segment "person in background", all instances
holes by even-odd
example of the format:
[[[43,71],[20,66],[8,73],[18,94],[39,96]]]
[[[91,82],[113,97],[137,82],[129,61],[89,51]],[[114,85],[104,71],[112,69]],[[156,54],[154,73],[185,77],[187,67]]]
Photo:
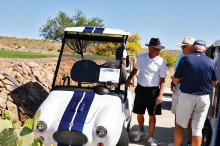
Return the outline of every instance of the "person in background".
[[[145,110],[147,109],[149,117],[149,134],[148,145],[154,146],[158,146],[156,141],[153,137],[156,123],[156,119],[155,115],[161,115],[161,105],[163,98],[163,92],[165,87],[166,69],[166,64],[164,60],[159,56],[161,49],[162,49],[166,48],[162,46],[161,45],[159,38],[151,38],[150,43],[145,45],[147,45],[149,49],[149,53],[141,54],[139,55],[136,63],[128,78],[125,83],[125,87],[130,87],[132,78],[136,75],[137,71],[139,70],[138,78],[137,82],[137,86],[135,89],[135,96],[133,112],[137,114],[137,119],[139,126],[139,130],[140,130],[134,139],[135,142],[140,141],[142,137],[144,137],[146,134],[144,130],[144,118]]]
[[[175,65],[174,67],[174,71],[176,71],[177,65],[178,65],[180,60],[183,56],[188,55],[192,53],[191,49],[193,44],[195,40],[193,37],[184,37],[182,43],[177,44],[178,47],[179,45],[182,49],[182,54],[179,55]],[[179,88],[180,84],[175,85],[172,81],[171,84],[171,91],[173,92],[172,97],[172,101],[171,112],[174,114],[176,114],[176,107],[178,99],[179,96],[181,91],[180,90]],[[192,145],[191,144],[192,133],[191,126],[191,118],[188,124],[188,146]],[[173,141],[169,146],[173,145],[174,141],[174,138]],[[176,117],[175,120],[176,122]]]
[[[125,43],[123,42],[122,42],[120,47],[116,50],[116,60],[121,60],[121,62],[124,66],[125,68],[126,66],[126,59],[127,55],[128,55],[125,47]]]
[[[212,85],[217,85],[217,72],[216,67],[213,60],[203,54],[206,49],[206,43],[202,40],[197,40],[193,43],[192,50],[192,54],[182,57],[177,67],[176,71],[174,75],[173,82],[176,85],[180,83],[180,88],[181,92],[178,98],[178,101],[176,109],[176,121],[174,133],[174,146],[180,146],[182,142],[183,136],[183,128],[186,128],[188,124],[190,119],[192,118],[192,146],[200,146],[202,139],[202,131],[207,114],[210,104],[210,100],[209,95],[212,90]]]

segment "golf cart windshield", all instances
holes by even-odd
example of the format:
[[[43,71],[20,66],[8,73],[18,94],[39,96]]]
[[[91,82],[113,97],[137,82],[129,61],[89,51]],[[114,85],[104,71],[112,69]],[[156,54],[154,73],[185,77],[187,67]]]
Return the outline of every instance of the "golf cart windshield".
[[[97,28],[91,27],[87,28],[83,27],[77,28],[69,28],[65,29],[65,33],[58,62],[57,68],[56,68],[54,80],[52,88],[59,86],[77,87],[81,87],[91,88],[95,86],[103,86],[112,88],[116,88],[120,86],[120,84],[124,83],[126,79],[126,72],[124,67],[121,63],[121,60],[116,60],[115,55],[116,49],[120,47],[122,42],[126,42],[128,36],[127,32],[116,34],[117,33],[110,34],[111,30],[107,33],[103,33],[104,28]]]

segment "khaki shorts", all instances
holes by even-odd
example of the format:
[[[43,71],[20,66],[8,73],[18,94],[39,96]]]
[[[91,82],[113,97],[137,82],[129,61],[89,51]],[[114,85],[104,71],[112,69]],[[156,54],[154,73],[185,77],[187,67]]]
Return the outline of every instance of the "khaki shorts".
[[[176,108],[178,100],[178,98],[181,92],[179,88],[180,86],[180,84],[177,84],[174,89],[174,91],[172,95],[172,101],[171,112],[174,114],[176,114]]]
[[[179,97],[176,109],[176,123],[182,127],[186,129],[190,118],[192,118],[192,135],[195,136],[202,136],[202,131],[206,118],[210,104],[210,100],[209,95],[196,95],[184,93],[181,92]]]

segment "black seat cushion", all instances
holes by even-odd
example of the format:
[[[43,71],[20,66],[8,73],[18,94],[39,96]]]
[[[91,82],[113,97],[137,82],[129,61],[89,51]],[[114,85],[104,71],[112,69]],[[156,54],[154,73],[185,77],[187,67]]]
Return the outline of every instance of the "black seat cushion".
[[[91,83],[98,82],[100,69],[98,65],[94,62],[90,60],[79,60],[81,61],[77,61],[73,66],[71,72],[71,76],[72,80],[80,82],[87,82]]]

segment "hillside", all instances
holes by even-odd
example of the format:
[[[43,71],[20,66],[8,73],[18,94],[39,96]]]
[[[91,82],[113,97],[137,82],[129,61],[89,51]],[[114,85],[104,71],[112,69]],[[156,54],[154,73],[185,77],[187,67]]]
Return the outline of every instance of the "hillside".
[[[12,50],[29,52],[46,53],[51,53],[58,54],[61,46],[61,42],[51,41],[39,40],[23,38],[7,37],[0,36],[0,50]],[[169,53],[173,55],[176,55],[181,53],[181,50],[164,50],[164,51]],[[141,49],[140,53],[144,53],[148,51],[146,50],[148,49],[144,48],[142,49]],[[91,49],[92,50],[87,50],[89,54],[93,54],[95,51]]]
[[[173,55],[178,55],[183,51],[181,50],[166,50],[166,49],[162,51],[169,53]],[[148,52],[148,49],[146,48],[142,48],[140,51],[140,53],[143,53]]]
[[[11,50],[22,51],[29,52],[46,53],[58,53],[61,45],[61,44],[62,43],[53,41],[37,40],[24,38],[6,37],[0,37],[0,49],[3,50]]]

